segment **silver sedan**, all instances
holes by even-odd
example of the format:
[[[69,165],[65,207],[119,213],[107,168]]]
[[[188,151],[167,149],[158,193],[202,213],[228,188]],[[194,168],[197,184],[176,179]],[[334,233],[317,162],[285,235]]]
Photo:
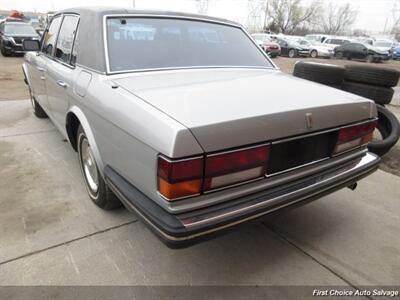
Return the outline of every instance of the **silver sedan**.
[[[188,14],[120,9],[81,8],[61,11],[55,15],[45,32],[41,44],[37,41],[24,41],[24,49],[32,52],[26,53],[23,71],[30,91],[34,112],[40,118],[49,117],[78,154],[79,162],[90,199],[102,209],[112,209],[122,204],[136,213],[169,246],[184,246],[248,221],[257,219],[279,209],[305,203],[344,187],[350,186],[377,168],[380,159],[366,150],[376,124],[376,107],[372,101],[348,93],[283,74],[239,24],[223,19]]]

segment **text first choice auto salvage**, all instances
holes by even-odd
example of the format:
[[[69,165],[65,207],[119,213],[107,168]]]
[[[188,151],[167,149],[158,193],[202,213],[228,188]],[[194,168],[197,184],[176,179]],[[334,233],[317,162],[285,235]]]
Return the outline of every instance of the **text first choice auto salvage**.
[[[392,297],[399,297],[400,293],[399,290],[393,290],[373,289],[358,289],[354,290],[342,289],[344,290],[338,289],[325,289],[327,290],[314,289],[313,292],[313,296],[371,296]]]

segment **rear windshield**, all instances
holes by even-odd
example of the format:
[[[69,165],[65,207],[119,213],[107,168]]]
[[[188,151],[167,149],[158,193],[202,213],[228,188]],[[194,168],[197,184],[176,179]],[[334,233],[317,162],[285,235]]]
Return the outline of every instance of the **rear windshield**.
[[[273,67],[268,60],[241,29],[231,26],[198,21],[162,18],[108,18],[106,23],[110,71],[120,71],[163,68],[196,67],[228,66]]]
[[[37,35],[37,34],[35,30],[30,24],[18,23],[14,23],[12,24],[5,24],[5,34],[14,35]]]

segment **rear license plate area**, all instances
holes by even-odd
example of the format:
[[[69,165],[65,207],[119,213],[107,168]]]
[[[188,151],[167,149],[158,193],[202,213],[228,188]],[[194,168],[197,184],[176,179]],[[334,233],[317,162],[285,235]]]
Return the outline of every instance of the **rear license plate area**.
[[[332,153],[336,143],[338,131],[331,131],[333,132],[324,133],[301,138],[301,137],[291,140],[280,142],[272,143],[270,150],[270,155],[267,170],[267,175],[271,175],[282,172],[330,157]]]

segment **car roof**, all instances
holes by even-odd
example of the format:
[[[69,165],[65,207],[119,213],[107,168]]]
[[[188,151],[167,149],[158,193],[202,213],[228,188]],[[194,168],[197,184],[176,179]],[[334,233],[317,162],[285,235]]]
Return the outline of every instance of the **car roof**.
[[[53,18],[57,18],[58,15],[63,14],[75,14],[80,16],[78,35],[75,42],[75,46],[78,53],[76,64],[87,67],[91,69],[102,73],[106,73],[106,67],[103,30],[103,18],[109,15],[134,16],[143,16],[166,17],[188,19],[194,19],[208,22],[221,23],[237,27],[241,27],[241,25],[235,22],[225,19],[195,14],[157,10],[144,10],[124,8],[115,7],[93,6],[87,7],[80,7],[65,9],[54,14]]]

